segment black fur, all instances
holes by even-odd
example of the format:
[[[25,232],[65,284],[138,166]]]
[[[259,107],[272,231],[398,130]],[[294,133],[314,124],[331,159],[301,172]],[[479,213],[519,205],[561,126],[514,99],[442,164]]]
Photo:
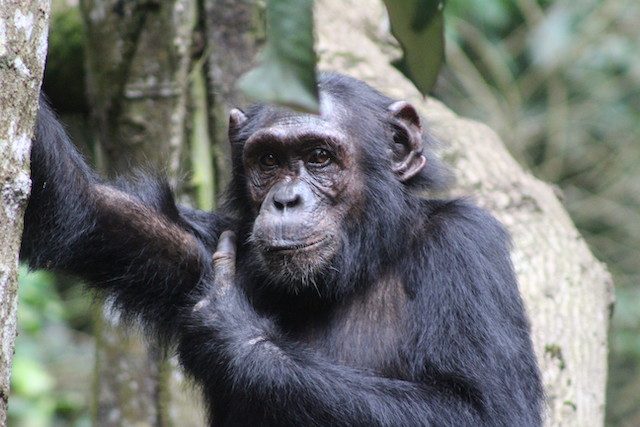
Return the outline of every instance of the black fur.
[[[247,110],[248,121],[237,135],[233,135],[233,176],[222,211],[211,214],[176,206],[169,190],[162,180],[142,177],[110,188],[98,179],[79,156],[45,102],[41,104],[32,156],[33,191],[26,215],[21,255],[34,268],[52,268],[77,274],[111,297],[126,316],[139,318],[163,339],[177,342],[180,358],[186,370],[201,384],[216,425],[475,426],[541,426],[543,389],[529,335],[529,327],[510,260],[508,235],[494,218],[467,200],[437,200],[420,197],[417,190],[441,188],[445,182],[444,170],[427,146],[428,166],[408,183],[396,181],[389,169],[388,147],[394,131],[385,109],[393,101],[354,79],[332,74],[322,76],[320,87],[353,115],[349,131],[368,141],[359,163],[367,185],[362,216],[343,225],[342,249],[316,287],[293,294],[271,285],[272,279],[253,256],[249,237],[252,221],[241,160],[242,144],[275,109],[258,105]],[[210,260],[223,229],[233,229],[238,235],[236,286],[220,297]]]

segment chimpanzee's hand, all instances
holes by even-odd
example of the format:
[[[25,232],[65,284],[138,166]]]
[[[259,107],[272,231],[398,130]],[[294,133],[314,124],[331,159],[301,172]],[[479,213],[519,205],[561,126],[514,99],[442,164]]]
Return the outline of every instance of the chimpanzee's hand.
[[[196,312],[200,311],[214,302],[216,304],[224,304],[222,301],[234,284],[236,255],[236,237],[234,232],[227,230],[220,235],[216,251],[212,257],[214,268],[214,284],[212,293],[208,295],[194,306],[193,311]]]
[[[227,230],[220,235],[216,251],[213,255],[214,273],[216,288],[216,293],[218,297],[224,296],[233,284],[235,276],[236,248],[236,237],[234,232]]]

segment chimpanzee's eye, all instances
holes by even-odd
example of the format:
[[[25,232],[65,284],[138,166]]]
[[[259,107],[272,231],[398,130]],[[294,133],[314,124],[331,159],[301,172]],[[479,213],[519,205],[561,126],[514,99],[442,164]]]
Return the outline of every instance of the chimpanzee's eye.
[[[262,166],[268,168],[272,168],[278,165],[278,160],[275,154],[271,153],[269,153],[261,157],[259,161]]]
[[[315,166],[326,166],[331,162],[332,158],[331,154],[328,150],[317,148],[311,152],[311,154],[307,162]]]

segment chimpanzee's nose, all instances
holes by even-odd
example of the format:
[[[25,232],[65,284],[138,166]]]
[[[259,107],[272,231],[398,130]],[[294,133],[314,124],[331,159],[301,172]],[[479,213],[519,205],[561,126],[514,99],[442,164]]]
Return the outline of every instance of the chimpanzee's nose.
[[[273,192],[273,204],[278,211],[283,211],[286,209],[290,209],[302,206],[303,197],[302,197],[300,185],[295,183],[288,183],[283,185],[282,185]]]

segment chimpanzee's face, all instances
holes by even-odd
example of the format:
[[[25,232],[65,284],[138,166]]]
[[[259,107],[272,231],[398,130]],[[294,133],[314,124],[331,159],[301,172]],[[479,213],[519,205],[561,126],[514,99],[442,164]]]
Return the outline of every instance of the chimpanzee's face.
[[[266,124],[248,138],[244,146],[243,159],[248,194],[256,214],[253,226],[252,240],[270,274],[279,279],[302,281],[312,280],[330,261],[341,247],[341,226],[345,220],[357,220],[359,209],[362,205],[363,195],[356,164],[358,156],[354,143],[345,132],[339,122],[339,115],[328,98],[322,98],[321,116],[294,113],[279,109]]]
[[[316,278],[337,265],[333,260],[338,253],[353,244],[346,230],[355,228],[366,229],[372,225],[360,223],[374,195],[366,196],[371,188],[396,188],[395,193],[386,195],[400,200],[405,196],[398,183],[407,182],[422,170],[426,161],[422,153],[422,141],[420,121],[414,107],[403,101],[389,101],[389,105],[349,103],[344,92],[340,102],[332,95],[321,92],[320,115],[300,114],[281,108],[259,106],[249,117],[239,110],[233,109],[230,116],[230,138],[234,148],[234,180],[246,183],[246,188],[235,188],[248,200],[238,208],[251,210],[252,230],[250,237],[251,246],[271,278],[294,288],[315,283]],[[385,210],[380,208],[393,200],[375,200],[382,216]]]

